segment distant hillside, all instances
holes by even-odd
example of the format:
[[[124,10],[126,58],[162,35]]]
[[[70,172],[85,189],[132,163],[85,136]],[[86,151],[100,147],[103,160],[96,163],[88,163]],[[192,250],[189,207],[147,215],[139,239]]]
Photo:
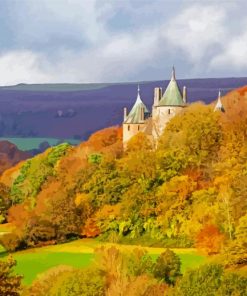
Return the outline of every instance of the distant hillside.
[[[101,84],[52,84],[30,85],[22,84],[14,86],[4,87],[0,87],[0,137],[45,137],[62,139],[67,138],[85,139],[93,132],[108,126],[116,125],[122,123],[123,111],[123,106],[130,108],[136,97],[137,83]],[[242,86],[247,85],[247,78],[215,78],[210,79],[200,79],[178,80],[180,87],[186,84],[188,91],[188,99],[190,103],[199,100],[209,103],[213,101],[217,98],[218,89],[221,89],[223,95],[227,92],[235,88]],[[149,82],[140,82],[141,90],[141,95],[146,104],[151,108],[153,100],[153,88],[159,86],[164,89],[167,85],[169,81],[153,81]]]
[[[19,150],[18,149],[15,145],[7,141],[0,141],[0,176],[2,172],[16,164],[22,160],[24,160],[31,156],[27,153]]]

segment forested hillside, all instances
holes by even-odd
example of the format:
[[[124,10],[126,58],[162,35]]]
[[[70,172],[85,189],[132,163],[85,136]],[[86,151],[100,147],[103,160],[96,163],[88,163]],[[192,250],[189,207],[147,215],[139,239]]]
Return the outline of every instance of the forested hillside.
[[[225,112],[213,112],[213,105],[205,105],[201,103],[192,104],[169,122],[158,144],[157,149],[153,149],[151,144],[144,134],[140,133],[129,142],[127,150],[123,153],[121,128],[117,127],[108,128],[95,133],[87,141],[75,147],[65,144],[54,147],[4,172],[0,180],[0,195],[1,223],[9,222],[13,228],[12,232],[1,236],[0,241],[5,248],[10,251],[59,243],[82,237],[90,238],[95,237],[103,241],[169,247],[195,247],[203,253],[209,255],[215,255],[222,266],[210,266],[186,276],[171,290],[169,295],[196,295],[187,293],[186,286],[192,277],[200,277],[196,280],[210,280],[213,273],[222,274],[220,282],[218,281],[212,291],[220,291],[218,295],[225,295],[224,281],[237,290],[241,284],[244,292],[246,281],[235,276],[223,275],[223,266],[233,268],[246,266],[247,260],[246,243],[247,231],[247,101],[247,87],[232,92],[223,98]],[[168,285],[175,285],[175,278],[180,276],[180,263],[176,256],[166,251],[152,268],[152,276],[159,279],[161,270],[170,264],[170,259],[175,265],[174,278],[169,275],[165,281]],[[105,256],[120,256],[115,249]],[[146,258],[144,252],[134,258]],[[158,288],[164,291],[165,287],[159,284]],[[69,271],[69,277],[75,271]],[[151,282],[145,279],[146,284]]]
[[[1,178],[1,220],[11,222],[16,228],[14,233],[2,237],[2,243],[11,250],[39,245],[65,241],[72,237],[92,237],[99,236],[103,239],[116,242],[140,241],[145,244],[153,244],[177,247],[196,246],[208,253],[220,253],[227,246],[232,249],[236,245],[241,246],[241,230],[246,220],[247,168],[246,162],[247,152],[247,119],[246,89],[242,88],[227,95],[223,100],[226,113],[213,112],[213,108],[199,103],[192,104],[180,115],[171,120],[160,140],[156,150],[152,150],[147,138],[141,133],[130,141],[126,153],[122,151],[121,129],[117,127],[109,128],[93,134],[88,141],[76,147],[63,144],[53,148],[5,172]]]

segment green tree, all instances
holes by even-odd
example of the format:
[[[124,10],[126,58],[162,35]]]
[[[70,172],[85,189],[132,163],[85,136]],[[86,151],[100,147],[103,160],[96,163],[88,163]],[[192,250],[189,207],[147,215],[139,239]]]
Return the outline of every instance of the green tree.
[[[247,251],[247,215],[246,215],[241,218],[240,218],[238,226],[236,227],[235,238],[230,244],[228,248],[226,250],[226,255],[225,253],[227,265],[228,264],[233,265],[246,265],[247,261],[247,254],[246,249]]]
[[[169,296],[215,296],[217,291],[221,284],[221,279],[224,271],[223,266],[219,265],[212,264],[208,264],[192,270],[187,271],[176,285],[175,288],[170,291]]]
[[[159,257],[158,257],[153,271],[154,277],[163,281],[169,284],[174,284],[176,280],[181,274],[180,269],[181,265],[180,258],[172,251],[168,249],[165,252],[161,253]]]
[[[215,294],[215,296],[243,296],[247,295],[247,278],[240,275],[233,273],[226,274],[228,273],[226,273],[223,278],[219,289],[218,290]]]

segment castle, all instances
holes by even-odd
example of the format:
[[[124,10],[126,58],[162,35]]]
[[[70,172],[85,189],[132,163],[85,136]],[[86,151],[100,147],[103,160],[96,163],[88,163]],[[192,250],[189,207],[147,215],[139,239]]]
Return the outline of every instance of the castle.
[[[158,139],[161,135],[165,128],[167,123],[177,114],[181,112],[187,105],[187,93],[186,86],[183,87],[183,91],[181,92],[178,85],[176,79],[175,70],[173,66],[171,79],[164,93],[162,93],[162,88],[158,87],[154,88],[154,99],[151,113],[143,102],[140,95],[140,89],[138,85],[137,100],[128,114],[127,109],[128,108],[124,108],[123,135],[123,144],[125,148],[127,143],[133,136],[140,132],[145,133],[153,144],[155,145]],[[224,108],[221,101],[221,94],[219,90],[219,94],[216,106],[215,105],[214,111],[220,111],[224,112]]]
[[[135,135],[139,132],[145,133],[150,139],[152,143],[155,143],[162,133],[166,125],[170,120],[170,119],[183,110],[187,105],[187,93],[185,85],[183,88],[182,94],[177,83],[175,75],[175,70],[173,66],[171,79],[164,93],[162,93],[162,88],[158,87],[154,88],[154,99],[151,113],[141,99],[139,85],[138,88],[137,99],[130,112],[128,113],[126,108],[124,108],[123,135],[123,143],[126,147],[127,142]]]

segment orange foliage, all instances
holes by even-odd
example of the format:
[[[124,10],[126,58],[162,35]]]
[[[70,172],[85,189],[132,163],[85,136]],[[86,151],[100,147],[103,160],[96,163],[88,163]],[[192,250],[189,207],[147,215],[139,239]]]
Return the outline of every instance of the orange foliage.
[[[89,218],[86,222],[84,226],[82,231],[82,235],[87,237],[88,238],[92,238],[98,236],[100,234],[100,230],[96,223],[95,219],[91,218]]]
[[[5,185],[10,187],[12,184],[15,178],[17,177],[22,166],[25,162],[23,161],[21,162],[20,162],[16,165],[10,168],[3,172],[3,173],[0,177],[0,183],[6,184]]]
[[[117,127],[109,127],[96,132],[90,136],[89,140],[87,142],[88,144],[98,148],[102,148],[108,146],[109,146],[115,143],[119,140],[122,140],[121,135],[121,128]]]
[[[203,229],[197,234],[196,241],[196,247],[204,252],[209,255],[219,253],[225,238],[224,236],[215,225],[205,225]]]
[[[27,203],[22,203],[24,204],[20,204],[12,206],[9,210],[8,215],[8,222],[15,226],[15,233],[19,234],[21,233],[23,228],[27,225],[31,218],[32,218],[33,214],[30,209],[30,205]]]

